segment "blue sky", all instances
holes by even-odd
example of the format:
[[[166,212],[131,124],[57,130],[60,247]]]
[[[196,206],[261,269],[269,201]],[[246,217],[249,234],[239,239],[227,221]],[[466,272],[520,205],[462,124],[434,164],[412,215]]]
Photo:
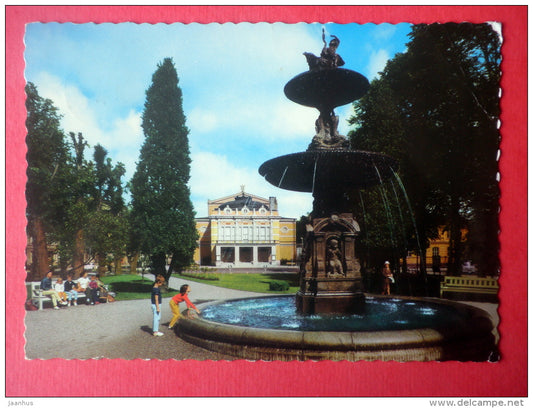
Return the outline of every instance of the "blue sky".
[[[319,54],[322,48],[321,31],[335,35],[342,40],[338,52],[346,62],[345,68],[359,72],[371,80],[384,68],[386,61],[405,49],[410,26],[406,24],[276,24],[259,23],[195,24],[85,24],[33,23],[27,25],[25,39],[26,80],[34,82],[41,96],[52,100],[63,116],[62,125],[64,132],[82,132],[92,147],[99,143],[107,149],[114,163],[120,161],[127,166],[125,181],[131,179],[144,137],[140,126],[145,94],[158,63],[170,56],[175,64],[183,93],[183,106],[190,132],[189,141],[191,152],[191,197],[198,217],[207,215],[207,201],[239,192],[242,184],[247,192],[263,197],[277,196],[281,215],[298,218],[312,210],[312,194],[282,190],[271,185],[258,174],[258,168],[265,161],[278,156],[306,150],[314,134],[314,124],[319,111],[293,103],[284,96],[283,87],[291,78],[308,69],[303,51]],[[339,132],[346,135],[349,129],[346,122],[351,114],[351,104],[334,110],[340,117]]]

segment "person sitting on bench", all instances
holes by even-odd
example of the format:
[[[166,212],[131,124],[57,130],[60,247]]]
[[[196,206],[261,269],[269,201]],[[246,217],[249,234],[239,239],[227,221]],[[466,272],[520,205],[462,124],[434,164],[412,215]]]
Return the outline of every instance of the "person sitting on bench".
[[[46,277],[41,280],[40,287],[42,291],[42,295],[49,296],[52,301],[54,309],[59,310],[58,304],[67,304],[62,302],[58,294],[52,287],[52,271],[49,271],[46,276]]]

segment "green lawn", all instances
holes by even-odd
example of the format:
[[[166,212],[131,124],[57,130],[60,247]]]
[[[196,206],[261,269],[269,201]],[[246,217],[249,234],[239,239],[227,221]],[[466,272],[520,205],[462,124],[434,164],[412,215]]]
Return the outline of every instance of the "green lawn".
[[[278,273],[274,274],[264,273],[225,273],[221,274],[217,274],[218,280],[206,280],[190,277],[185,277],[175,274],[173,276],[201,283],[227,288],[260,293],[296,293],[298,286],[298,274],[292,273]],[[117,294],[116,300],[149,299],[153,282],[152,280],[136,275],[123,274],[121,275],[107,276],[102,278],[103,283],[109,286],[109,289]],[[289,285],[289,289],[285,291],[273,291],[269,289],[270,283],[274,281],[285,282]],[[178,293],[177,290],[172,290],[167,293],[163,293],[163,297],[168,297]]]
[[[209,284],[215,286],[246,291],[261,293],[296,293],[299,285],[298,277],[298,273],[218,273],[218,280],[207,280],[199,279],[188,276],[181,276],[178,274],[173,274],[173,276],[201,283]],[[288,283],[289,287],[288,291],[273,291],[269,290],[270,282],[274,281],[284,281]]]
[[[151,293],[151,289],[154,282],[147,278],[143,278],[137,275],[122,274],[122,275],[107,276],[102,278],[102,282],[108,286],[110,291],[116,292],[116,300],[150,299]],[[163,297],[167,297],[172,296],[179,292],[175,290],[170,290],[169,292],[163,293]]]

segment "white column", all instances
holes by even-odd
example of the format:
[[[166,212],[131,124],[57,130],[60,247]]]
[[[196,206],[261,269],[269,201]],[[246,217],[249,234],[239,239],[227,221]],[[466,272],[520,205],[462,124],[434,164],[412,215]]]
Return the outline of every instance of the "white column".
[[[271,258],[272,264],[277,265],[278,263],[276,253],[276,245],[272,245],[271,254]]]
[[[220,245],[216,245],[215,248],[216,256],[216,260],[215,264],[218,266],[221,261],[221,249]]]
[[[254,265],[258,264],[258,247],[254,245],[253,248],[253,258],[252,262]]]

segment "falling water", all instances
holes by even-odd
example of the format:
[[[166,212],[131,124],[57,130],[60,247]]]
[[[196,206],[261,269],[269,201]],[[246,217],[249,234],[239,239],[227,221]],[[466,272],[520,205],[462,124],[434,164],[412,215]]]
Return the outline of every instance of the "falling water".
[[[396,244],[394,238],[393,228],[393,224],[392,211],[391,213],[389,202],[383,187],[383,181],[377,166],[373,165],[377,173],[380,183],[379,188],[382,198],[386,212],[388,223],[392,248],[396,248]]]
[[[391,185],[396,201],[398,209],[399,218],[400,218],[401,227],[401,231],[403,239],[404,245],[404,251],[407,251],[407,247],[408,247],[406,235],[405,230],[405,225],[402,213],[402,211],[398,195],[395,186],[394,188],[394,183],[392,179],[391,180]]]
[[[284,171],[281,177],[279,182],[278,187],[281,187],[281,185],[283,181],[285,176],[288,169],[288,166],[286,166]]]
[[[402,191],[408,207],[414,230],[418,248],[420,253],[421,253],[422,249],[420,243],[420,241],[417,228],[413,210],[412,209],[408,195],[399,175],[391,168],[391,170],[395,177]]]
[[[312,188],[312,194],[314,195],[315,186],[316,172],[317,168],[317,164],[318,158],[316,159],[315,160],[313,173]]]
[[[420,254],[422,255],[422,249],[417,228],[413,210],[412,209],[408,195],[401,179],[397,173],[391,168],[391,170],[395,177],[402,191],[407,204],[413,225],[417,243],[417,246]],[[427,274],[423,272],[424,284],[424,288],[427,294],[428,289],[427,284]]]
[[[363,216],[363,220],[365,228],[366,228],[367,225],[366,214],[364,203],[362,195],[361,190],[359,190],[359,196],[361,204]]]

